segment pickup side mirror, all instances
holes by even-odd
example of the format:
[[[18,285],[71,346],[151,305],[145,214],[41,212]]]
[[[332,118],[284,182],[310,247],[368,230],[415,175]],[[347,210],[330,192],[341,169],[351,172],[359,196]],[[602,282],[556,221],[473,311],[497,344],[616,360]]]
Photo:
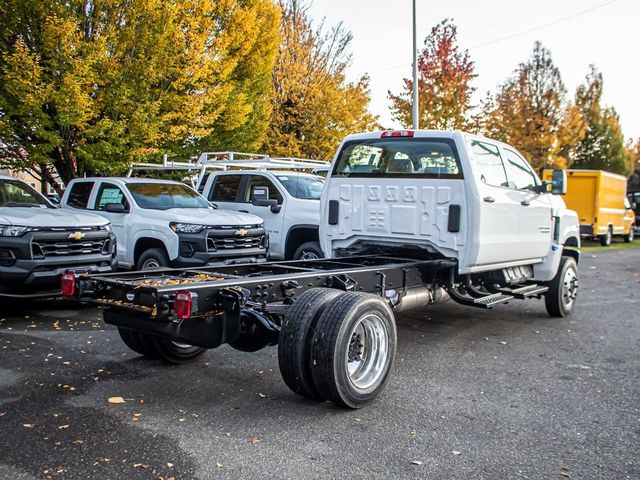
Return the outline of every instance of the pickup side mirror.
[[[278,205],[277,199],[269,199],[269,191],[268,187],[264,187],[255,187],[252,192],[252,203],[254,206],[265,207],[270,207],[271,213],[279,213],[281,210],[281,205]]]
[[[552,171],[551,192],[554,195],[566,195],[567,191],[567,175],[565,170],[556,169]]]
[[[119,203],[106,203],[104,207],[106,212],[113,213],[128,213],[129,211],[130,210],[123,205]]]

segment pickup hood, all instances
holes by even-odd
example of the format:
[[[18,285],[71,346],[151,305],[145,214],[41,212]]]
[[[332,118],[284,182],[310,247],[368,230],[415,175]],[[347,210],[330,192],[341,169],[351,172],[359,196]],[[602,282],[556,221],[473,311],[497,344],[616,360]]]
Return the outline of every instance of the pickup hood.
[[[257,225],[263,223],[263,219],[257,216],[250,214],[242,213],[224,209],[190,208],[175,208],[164,211],[168,221],[184,223],[190,223],[202,225],[218,226],[229,225],[234,226]]]
[[[2,224],[31,226],[36,227],[81,227],[102,226],[109,223],[107,219],[98,215],[89,213],[77,213],[68,209],[24,207],[0,207],[0,223]]]

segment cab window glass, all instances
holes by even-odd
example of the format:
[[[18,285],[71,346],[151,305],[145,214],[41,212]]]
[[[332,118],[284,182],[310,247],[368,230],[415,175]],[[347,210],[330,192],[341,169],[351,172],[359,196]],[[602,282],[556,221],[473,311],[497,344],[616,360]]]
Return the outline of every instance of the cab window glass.
[[[508,187],[506,174],[498,148],[495,144],[473,140],[471,143],[471,148],[473,155],[473,161],[479,174],[480,180],[487,185],[503,187]]]
[[[236,202],[236,199],[241,182],[242,176],[238,175],[219,175],[214,180],[214,184],[209,197],[209,201],[226,202]]]
[[[251,203],[254,199],[253,190],[257,187],[266,187],[268,190],[268,199],[276,199],[278,204],[282,204],[283,199],[280,193],[273,183],[267,178],[263,176],[259,175],[251,175],[246,189],[244,195],[244,203]]]
[[[126,208],[128,205],[124,194],[120,188],[112,184],[103,183],[100,187],[96,200],[95,210],[105,211],[107,204],[119,204]]]
[[[82,209],[87,209],[89,200],[93,186],[94,186],[94,182],[78,182],[73,184],[71,188],[66,202],[69,206]]]
[[[526,161],[516,153],[508,149],[504,149],[504,157],[509,184],[510,187],[522,190],[527,190],[537,186],[537,180]]]

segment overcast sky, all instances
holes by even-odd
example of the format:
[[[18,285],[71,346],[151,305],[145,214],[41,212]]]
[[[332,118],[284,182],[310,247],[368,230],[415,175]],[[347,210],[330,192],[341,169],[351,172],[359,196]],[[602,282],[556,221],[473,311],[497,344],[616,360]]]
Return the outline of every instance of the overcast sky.
[[[539,39],[550,51],[572,99],[578,84],[583,82],[589,64],[594,63],[604,75],[604,103],[615,107],[620,116],[624,132],[635,139],[640,137],[640,0],[455,0],[439,1],[417,0],[418,45],[419,49],[432,27],[446,17],[453,18],[458,28],[459,46],[468,49],[476,68],[476,100],[488,90],[492,91],[531,53],[534,41]],[[400,92],[403,78],[411,76],[412,48],[411,0],[315,0],[310,11],[315,20],[326,16],[326,25],[333,25],[341,21],[354,37],[351,46],[353,61],[349,71],[350,79],[355,79],[365,72],[371,76],[372,99],[369,110],[380,117],[383,126],[396,126],[391,120],[387,91]]]

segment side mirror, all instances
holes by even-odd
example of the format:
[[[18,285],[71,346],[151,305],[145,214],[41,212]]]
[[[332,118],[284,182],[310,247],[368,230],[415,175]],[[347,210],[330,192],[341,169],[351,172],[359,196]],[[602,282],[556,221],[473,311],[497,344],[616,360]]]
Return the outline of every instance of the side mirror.
[[[209,204],[212,208],[217,209],[218,209],[218,205],[214,202],[213,201],[209,201]]]
[[[265,207],[270,207],[271,213],[279,213],[281,210],[281,205],[278,205],[277,199],[269,199],[269,191],[268,187],[264,186],[255,187],[252,192],[252,203],[254,206]]]
[[[567,175],[565,170],[556,169],[552,171],[551,192],[554,195],[566,195],[567,191]]]
[[[105,204],[105,211],[111,213],[128,213],[129,210],[123,205],[119,203],[109,203]]]

